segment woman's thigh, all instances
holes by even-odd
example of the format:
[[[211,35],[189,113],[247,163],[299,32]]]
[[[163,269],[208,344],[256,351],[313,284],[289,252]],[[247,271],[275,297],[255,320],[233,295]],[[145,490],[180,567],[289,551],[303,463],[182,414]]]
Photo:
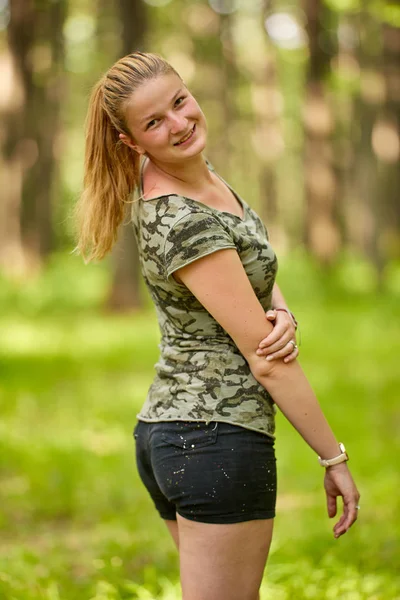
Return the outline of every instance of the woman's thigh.
[[[273,519],[263,519],[231,524],[213,524],[196,522],[185,518],[178,514],[180,570],[183,600],[257,600],[260,586],[272,538]]]

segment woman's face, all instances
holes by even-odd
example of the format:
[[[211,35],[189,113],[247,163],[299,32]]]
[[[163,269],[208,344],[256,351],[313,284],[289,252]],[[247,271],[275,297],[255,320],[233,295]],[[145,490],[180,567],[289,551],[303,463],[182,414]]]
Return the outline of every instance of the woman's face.
[[[146,82],[133,93],[126,110],[126,118],[129,129],[132,134],[132,140],[124,136],[120,136],[122,140],[130,145],[141,154],[145,154],[158,162],[177,163],[188,158],[192,158],[202,152],[206,144],[207,128],[205,117],[198,104],[175,72],[167,75],[162,75]]]

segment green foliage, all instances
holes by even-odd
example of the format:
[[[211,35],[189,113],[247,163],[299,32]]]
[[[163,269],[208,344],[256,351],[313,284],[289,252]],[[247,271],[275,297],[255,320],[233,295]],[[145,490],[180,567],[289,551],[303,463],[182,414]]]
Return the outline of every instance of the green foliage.
[[[400,6],[397,4],[388,2],[384,4],[383,11],[383,21],[394,27],[400,27]]]
[[[156,514],[135,470],[132,434],[135,417],[150,384],[157,355],[158,329],[152,311],[128,316],[108,315],[99,310],[107,290],[107,277],[102,266],[80,267],[75,257],[58,257],[38,282],[33,281],[25,288],[3,281],[1,294],[0,387],[0,599],[11,600],[176,600],[180,598],[177,554],[164,525]],[[399,454],[398,357],[400,351],[398,301],[393,292],[374,293],[369,271],[358,263],[345,261],[339,271],[323,273],[299,256],[281,267],[280,283],[302,327],[301,362],[338,436],[350,449],[352,471],[362,494],[360,520],[344,538],[334,540],[326,513],[321,471],[312,452],[283,418],[278,416],[277,448],[280,485],[275,535],[260,600],[394,600],[400,596],[400,582],[395,562],[400,554],[399,479],[396,458]],[[392,281],[398,271],[393,266]]]
[[[325,0],[325,4],[327,4],[331,10],[340,12],[351,13],[355,13],[360,11],[362,4],[361,0]]]
[[[35,274],[29,279],[8,281],[0,275],[0,308],[2,312],[11,311],[24,316],[37,316],[51,313],[56,314],[79,310],[90,310],[98,306],[106,297],[111,274],[107,268],[107,263],[85,266],[80,256],[68,254],[70,255],[53,255],[46,268],[38,278]]]

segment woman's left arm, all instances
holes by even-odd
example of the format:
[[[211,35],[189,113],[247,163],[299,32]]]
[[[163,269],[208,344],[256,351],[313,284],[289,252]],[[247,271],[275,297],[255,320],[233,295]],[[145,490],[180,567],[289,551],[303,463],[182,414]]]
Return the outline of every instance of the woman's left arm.
[[[290,362],[297,358],[299,352],[296,340],[296,332],[297,324],[292,317],[283,295],[278,285],[275,283],[273,288],[272,297],[272,309],[266,312],[266,317],[272,323],[274,327],[271,333],[260,342],[257,352],[258,356],[264,356],[269,360],[273,360],[277,358],[283,358],[285,363]],[[278,308],[283,310],[275,310]]]

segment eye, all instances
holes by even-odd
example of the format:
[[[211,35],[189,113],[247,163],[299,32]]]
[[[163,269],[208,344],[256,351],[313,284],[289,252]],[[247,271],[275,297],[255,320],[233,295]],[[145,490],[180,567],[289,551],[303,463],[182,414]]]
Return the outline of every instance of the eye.
[[[175,102],[175,106],[179,106],[184,100],[186,97],[187,96],[182,96],[178,98]]]
[[[152,127],[157,123],[159,119],[155,119],[151,120],[148,124],[147,123],[146,130]]]

